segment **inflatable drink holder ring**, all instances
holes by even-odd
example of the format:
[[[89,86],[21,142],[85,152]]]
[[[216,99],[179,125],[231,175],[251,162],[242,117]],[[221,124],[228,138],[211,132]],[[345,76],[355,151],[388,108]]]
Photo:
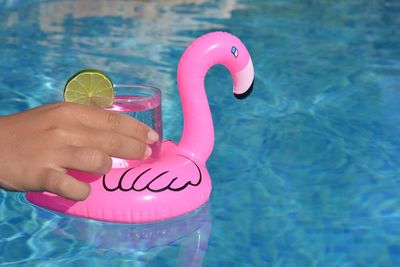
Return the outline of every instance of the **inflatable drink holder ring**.
[[[239,99],[245,98],[252,90],[254,78],[254,71],[252,61],[248,50],[238,38],[226,32],[213,32],[204,35],[194,41],[185,51],[180,60],[177,73],[178,87],[182,104],[184,119],[184,129],[179,145],[167,140],[162,143],[160,153],[157,159],[153,161],[145,161],[133,167],[113,168],[106,175],[100,176],[72,170],[68,172],[76,178],[91,184],[91,194],[83,201],[74,201],[46,192],[35,192],[27,193],[27,199],[31,202],[42,207],[70,215],[105,221],[128,223],[141,223],[152,222],[176,217],[197,209],[207,201],[211,192],[211,180],[205,165],[212,151],[214,143],[214,132],[212,118],[204,86],[204,79],[208,70],[216,64],[220,64],[226,67],[232,75],[233,83],[233,93]]]

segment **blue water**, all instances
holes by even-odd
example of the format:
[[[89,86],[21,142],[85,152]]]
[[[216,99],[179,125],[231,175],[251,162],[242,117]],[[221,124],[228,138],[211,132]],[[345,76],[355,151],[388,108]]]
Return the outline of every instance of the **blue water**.
[[[86,68],[99,68],[109,74],[116,83],[145,83],[162,89],[164,137],[178,141],[182,130],[182,119],[179,96],[176,87],[176,65],[186,46],[195,38],[208,31],[221,30],[232,32],[241,38],[252,54],[256,73],[254,92],[248,99],[238,102],[232,97],[230,76],[223,67],[215,67],[207,74],[206,85],[215,125],[216,145],[208,164],[213,183],[213,192],[208,206],[197,212],[172,221],[157,224],[133,226],[114,225],[68,217],[39,209],[29,204],[22,194],[0,191],[0,265],[9,266],[306,266],[382,266],[400,266],[400,2],[393,0],[351,1],[262,1],[219,0],[153,1],[36,1],[0,0],[0,115],[6,115],[62,99],[62,89],[67,78],[78,70]]]

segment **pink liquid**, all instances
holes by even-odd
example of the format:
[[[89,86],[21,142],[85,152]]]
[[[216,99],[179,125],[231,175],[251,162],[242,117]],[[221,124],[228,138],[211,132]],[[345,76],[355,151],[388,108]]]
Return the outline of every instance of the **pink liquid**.
[[[161,146],[162,140],[162,124],[161,107],[160,98],[156,97],[128,96],[116,96],[114,100],[114,104],[110,107],[106,108],[108,110],[118,111],[144,123],[153,129],[158,133],[160,137],[159,141],[151,145],[152,151],[151,159],[156,158],[159,154]],[[135,161],[130,161],[118,159],[114,159],[114,165],[121,165],[121,167],[126,167],[127,163],[132,163]]]
[[[160,106],[160,98],[155,96],[147,96],[149,97],[141,96],[127,96],[121,95],[123,96],[115,96],[113,105],[105,109],[110,110],[124,112],[139,112],[154,109]]]

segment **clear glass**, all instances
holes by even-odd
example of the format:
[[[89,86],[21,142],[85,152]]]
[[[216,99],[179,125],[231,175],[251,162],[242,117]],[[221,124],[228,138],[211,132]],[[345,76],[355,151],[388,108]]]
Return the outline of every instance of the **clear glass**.
[[[114,85],[115,93],[114,104],[110,107],[106,108],[106,109],[120,112],[128,115],[131,117],[144,123],[156,131],[160,135],[159,141],[151,145],[152,151],[151,159],[156,158],[159,154],[162,141],[162,126],[161,103],[161,93],[160,89],[154,87],[141,85],[121,84]],[[113,167],[124,167],[131,166],[135,161],[125,160],[113,158]]]

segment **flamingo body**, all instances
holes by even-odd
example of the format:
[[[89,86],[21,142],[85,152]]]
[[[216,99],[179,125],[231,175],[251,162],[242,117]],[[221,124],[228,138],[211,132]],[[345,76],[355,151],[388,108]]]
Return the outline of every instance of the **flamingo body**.
[[[164,141],[160,154],[156,161],[144,162],[135,167],[119,168],[112,168],[110,172],[103,176],[89,175],[85,173],[76,171],[70,171],[71,175],[90,184],[92,191],[86,200],[77,202],[46,192],[35,192],[27,193],[28,200],[37,205],[70,215],[106,221],[129,223],[142,223],[156,221],[178,216],[198,208],[208,200],[211,190],[211,184],[209,175],[205,165],[193,162],[177,145],[170,141]]]

